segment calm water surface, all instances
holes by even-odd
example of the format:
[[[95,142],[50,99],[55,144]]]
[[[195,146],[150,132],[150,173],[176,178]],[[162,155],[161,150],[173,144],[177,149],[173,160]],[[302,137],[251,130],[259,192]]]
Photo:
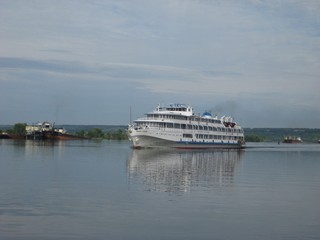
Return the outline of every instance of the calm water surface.
[[[320,144],[279,145],[275,144],[253,144],[243,151],[186,151],[132,150],[128,142],[104,141],[100,142],[83,141],[44,142],[0,140],[0,239],[185,239],[297,239],[320,239]]]

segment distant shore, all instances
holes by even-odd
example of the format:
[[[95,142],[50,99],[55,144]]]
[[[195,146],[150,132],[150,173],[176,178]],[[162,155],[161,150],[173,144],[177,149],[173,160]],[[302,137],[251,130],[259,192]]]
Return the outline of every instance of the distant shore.
[[[246,142],[282,142],[285,136],[296,136],[301,137],[304,143],[317,143],[320,138],[320,129],[304,128],[244,128]],[[56,127],[62,128],[66,129],[68,134],[75,137],[93,139],[91,138],[98,139],[96,138],[102,139],[127,140],[126,132],[125,131],[127,127],[126,125],[56,125]],[[14,125],[0,125],[0,133],[5,132],[13,128]],[[14,137],[19,138],[19,135]]]
[[[97,139],[120,140],[128,140],[125,130],[127,126],[101,125],[55,125],[55,129],[62,129],[66,130],[66,133],[59,133],[55,131],[48,131],[42,132],[40,137],[38,132],[37,135],[27,135],[25,130],[26,124],[24,123],[17,123],[13,125],[0,125],[0,139],[27,139],[56,140],[70,140],[93,139]]]
[[[317,143],[320,138],[320,129],[302,128],[245,128],[244,130],[246,138],[246,141],[251,142],[282,142],[285,136],[293,136],[300,137],[304,143]],[[257,141],[252,141],[251,139],[255,140]]]

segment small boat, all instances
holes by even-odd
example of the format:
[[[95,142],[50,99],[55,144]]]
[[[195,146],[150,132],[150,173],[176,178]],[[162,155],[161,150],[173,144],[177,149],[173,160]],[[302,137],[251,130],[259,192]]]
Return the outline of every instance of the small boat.
[[[81,137],[66,133],[66,130],[62,128],[56,128],[55,129],[54,124],[47,122],[41,122],[34,125],[27,125],[26,128],[26,139],[41,140],[48,140],[46,139],[55,140],[67,140],[84,139]]]
[[[300,137],[292,136],[288,136],[284,137],[283,143],[301,143],[303,142],[301,138]]]
[[[10,138],[9,134],[5,132],[1,132],[0,135],[0,139],[6,139]]]
[[[221,117],[213,116],[208,111],[201,115],[195,115],[193,109],[190,105],[180,104],[170,104],[172,105],[164,106],[158,105],[154,110],[146,114],[147,117],[139,118],[129,125],[127,131],[127,135],[132,142],[134,148],[146,148],[163,147],[187,149],[227,148],[241,148],[245,144],[243,128],[239,125],[230,117]]]

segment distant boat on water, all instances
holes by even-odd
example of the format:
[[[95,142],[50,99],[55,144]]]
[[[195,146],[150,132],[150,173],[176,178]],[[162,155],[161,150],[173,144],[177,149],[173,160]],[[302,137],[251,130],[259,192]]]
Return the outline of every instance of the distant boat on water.
[[[300,137],[292,136],[288,136],[284,137],[283,143],[301,143],[303,142],[301,138]]]
[[[0,135],[0,139],[9,139],[10,137],[8,133],[6,132],[1,132]]]
[[[41,122],[34,125],[27,125],[26,128],[26,139],[37,139],[44,140],[48,139],[55,140],[64,140],[75,139],[79,139],[82,138],[74,135],[68,134],[67,134],[65,129],[61,128],[56,128],[55,129],[54,124],[47,122]]]
[[[69,140],[84,139],[84,137],[81,137],[70,134],[67,133],[65,129],[61,128],[55,128],[53,123],[48,122],[41,122],[34,124],[30,125],[26,125],[24,133],[20,133],[2,132],[0,134],[0,139],[18,139],[45,140]]]

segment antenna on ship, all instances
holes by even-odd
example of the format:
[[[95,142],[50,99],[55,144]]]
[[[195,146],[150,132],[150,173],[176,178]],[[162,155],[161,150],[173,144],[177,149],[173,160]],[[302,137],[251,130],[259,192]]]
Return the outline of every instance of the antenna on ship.
[[[132,124],[132,106],[130,104],[130,118],[129,121],[130,119],[130,124]]]

